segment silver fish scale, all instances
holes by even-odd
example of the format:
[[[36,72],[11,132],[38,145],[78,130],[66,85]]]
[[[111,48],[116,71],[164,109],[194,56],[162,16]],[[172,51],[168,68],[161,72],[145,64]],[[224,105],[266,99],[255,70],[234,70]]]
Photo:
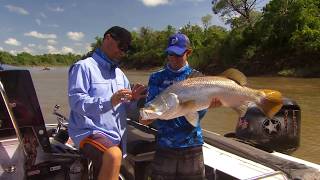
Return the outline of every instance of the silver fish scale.
[[[174,84],[164,91],[174,93],[178,95],[180,101],[183,102],[190,100],[196,99],[197,101],[202,102],[206,104],[210,101],[212,97],[216,97],[223,101],[226,106],[233,106],[229,103],[234,101],[230,98],[241,98],[243,101],[248,100],[258,101],[260,99],[258,91],[253,89],[238,85],[235,81],[223,77],[213,76],[208,76],[204,77],[199,77],[187,79]]]

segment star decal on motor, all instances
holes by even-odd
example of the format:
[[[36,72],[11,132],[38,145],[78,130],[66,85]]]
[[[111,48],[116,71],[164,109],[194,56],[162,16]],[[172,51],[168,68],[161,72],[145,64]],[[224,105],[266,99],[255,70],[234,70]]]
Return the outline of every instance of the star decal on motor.
[[[269,135],[275,135],[279,133],[277,132],[279,132],[281,128],[281,124],[279,120],[275,119],[265,119],[262,125],[265,132]]]

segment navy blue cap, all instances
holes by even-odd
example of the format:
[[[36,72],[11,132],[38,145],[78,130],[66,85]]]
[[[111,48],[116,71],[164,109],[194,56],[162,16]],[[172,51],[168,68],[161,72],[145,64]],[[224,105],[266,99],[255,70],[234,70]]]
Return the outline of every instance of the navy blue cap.
[[[175,33],[177,34],[174,34],[169,37],[168,46],[166,50],[165,51],[166,53],[171,52],[172,52],[178,55],[182,55],[190,46],[190,42],[188,37],[184,34],[180,33]]]
[[[131,44],[132,38],[131,34],[127,29],[117,26],[113,26],[104,33],[104,39],[106,35],[109,34],[113,37],[112,38],[119,42],[119,46],[126,51],[131,48]]]

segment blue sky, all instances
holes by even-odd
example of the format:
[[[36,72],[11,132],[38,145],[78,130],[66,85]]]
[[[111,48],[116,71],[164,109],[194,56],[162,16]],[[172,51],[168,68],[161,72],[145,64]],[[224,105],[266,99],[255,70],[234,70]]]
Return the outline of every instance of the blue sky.
[[[150,27],[155,30],[163,30],[167,25],[171,25],[178,29],[188,23],[201,25],[201,17],[210,14],[213,16],[211,24],[225,26],[220,18],[212,13],[211,8],[211,0],[53,0],[0,0],[0,50],[9,52],[13,54],[19,53],[24,51],[33,54],[56,53],[70,53],[82,54],[88,51],[91,43],[95,41],[95,36],[102,36],[106,29],[114,25],[118,25],[126,28],[131,31],[137,30],[142,27]]]

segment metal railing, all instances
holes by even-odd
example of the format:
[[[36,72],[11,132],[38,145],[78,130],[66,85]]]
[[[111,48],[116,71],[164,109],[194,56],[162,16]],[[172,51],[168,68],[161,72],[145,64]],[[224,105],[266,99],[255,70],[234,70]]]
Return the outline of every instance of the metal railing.
[[[263,174],[262,175],[256,176],[255,176],[244,180],[255,180],[267,178],[274,177],[279,175],[282,176],[282,180],[288,180],[288,179],[285,173],[281,171],[273,171],[275,172],[271,172]]]
[[[19,128],[17,121],[12,110],[13,105],[9,102],[9,99],[6,93],[3,85],[0,78],[0,92],[5,105],[5,107],[9,115],[9,117],[13,125],[17,137],[22,149],[23,149],[24,155],[27,156],[27,151],[25,149],[22,137],[22,135]]]

